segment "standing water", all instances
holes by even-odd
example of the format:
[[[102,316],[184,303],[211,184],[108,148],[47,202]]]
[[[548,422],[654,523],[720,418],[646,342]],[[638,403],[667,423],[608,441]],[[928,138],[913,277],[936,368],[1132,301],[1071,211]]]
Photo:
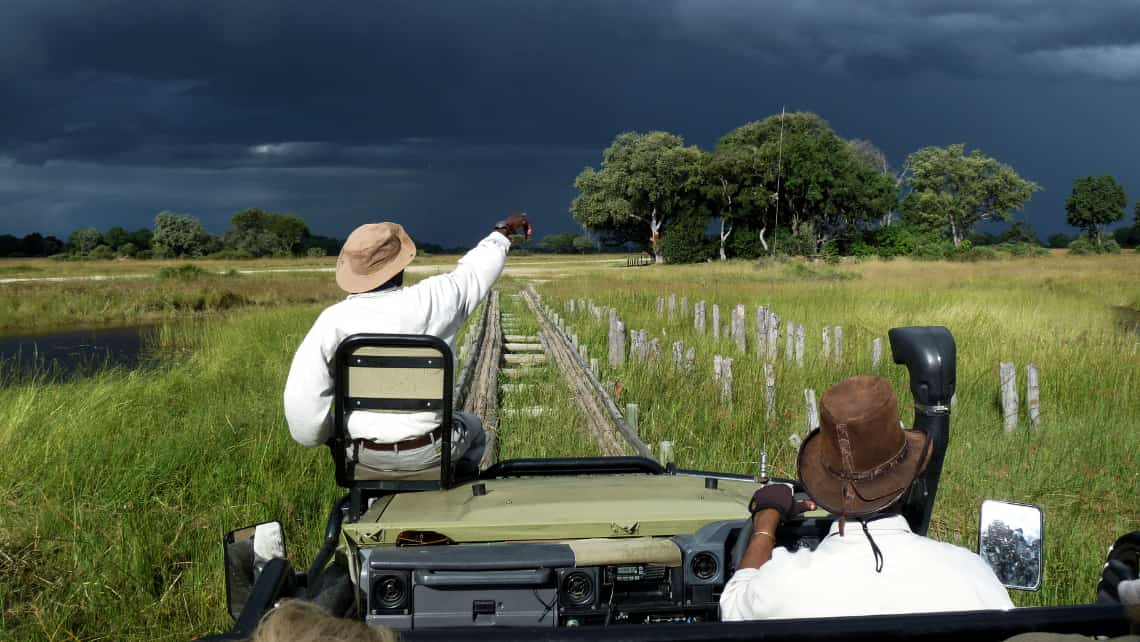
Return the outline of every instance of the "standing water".
[[[149,340],[160,326],[150,325],[127,326],[79,329],[36,334],[0,336],[0,385],[15,381],[39,380],[58,381],[91,375],[101,370],[116,367],[132,369],[138,367],[146,357]]]

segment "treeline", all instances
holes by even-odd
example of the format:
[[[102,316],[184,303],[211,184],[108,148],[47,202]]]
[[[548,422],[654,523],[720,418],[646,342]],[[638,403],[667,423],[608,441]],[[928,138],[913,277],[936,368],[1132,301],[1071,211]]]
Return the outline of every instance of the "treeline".
[[[1012,167],[962,144],[923,148],[910,155],[900,168],[892,168],[883,152],[870,141],[842,139],[818,114],[804,112],[777,115],[743,125],[724,135],[712,152],[684,144],[682,137],[666,132],[622,132],[604,152],[601,166],[585,168],[574,181],[578,192],[570,207],[571,215],[605,246],[633,242],[652,252],[658,261],[689,262],[735,257],[754,258],[772,253],[812,256],[915,256],[927,258],[984,258],[995,254],[992,244],[1020,255],[1045,251],[1029,223],[1018,221],[998,237],[974,230],[982,221],[1010,221],[1040,187],[1017,174]],[[1112,176],[1078,178],[1066,204],[1067,222],[1082,231],[1077,237],[1054,235],[1048,242],[1082,252],[1111,252],[1140,242],[1140,223],[1106,236],[1105,227],[1124,219],[1127,196]]]
[[[196,216],[166,211],[155,216],[153,228],[129,231],[119,225],[102,232],[93,226],[74,230],[66,241],[36,233],[20,238],[8,234],[0,235],[0,256],[9,257],[51,256],[81,259],[148,258],[222,258],[229,259],[308,256],[321,257],[339,253],[343,240],[312,234],[304,220],[297,215],[268,212],[253,208],[240,211],[231,217],[231,228],[221,235],[208,233]]]

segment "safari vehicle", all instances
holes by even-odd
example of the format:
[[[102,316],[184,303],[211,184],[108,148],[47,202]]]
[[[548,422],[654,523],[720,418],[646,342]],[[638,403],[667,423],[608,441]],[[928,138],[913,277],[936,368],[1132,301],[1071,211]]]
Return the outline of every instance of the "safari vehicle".
[[[595,640],[892,639],[900,637],[1002,639],[1027,630],[1117,635],[1129,630],[1124,609],[1118,605],[1027,608],[1006,612],[950,613],[719,623],[718,598],[739,562],[748,538],[747,502],[761,483],[789,483],[802,499],[804,490],[794,480],[680,469],[640,457],[506,460],[469,479],[453,478],[448,460],[450,434],[444,430],[443,465],[415,478],[375,479],[359,472],[345,453],[347,410],[442,409],[444,425],[451,425],[452,358],[446,343],[432,337],[356,335],[341,345],[335,366],[335,431],[330,443],[338,483],[349,491],[330,511],[324,543],[310,568],[298,573],[285,557],[278,523],[238,530],[226,536],[227,602],[236,624],[231,632],[213,639],[239,639],[249,634],[263,613],[282,597],[299,597],[319,602],[340,615],[394,628],[407,640]],[[924,430],[935,440],[932,461],[905,498],[904,514],[915,533],[926,534],[949,437],[950,401],[955,389],[956,346],[949,330],[939,327],[894,328],[889,335],[894,361],[907,367],[915,403],[914,429]],[[983,553],[1009,585],[1031,590],[1041,586],[1042,520],[1036,508],[988,502],[984,505],[980,538]],[[832,516],[818,511],[782,526],[776,535],[780,546],[814,548],[831,526]]]

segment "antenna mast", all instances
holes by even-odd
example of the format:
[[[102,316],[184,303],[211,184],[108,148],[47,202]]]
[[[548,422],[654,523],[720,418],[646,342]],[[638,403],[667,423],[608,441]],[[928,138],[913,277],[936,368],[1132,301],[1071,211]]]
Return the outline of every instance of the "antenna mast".
[[[778,153],[777,188],[776,197],[775,223],[773,231],[771,256],[775,255],[778,233],[778,224],[782,171],[782,150],[784,134],[784,119],[786,106],[782,106],[781,111],[781,122]]]

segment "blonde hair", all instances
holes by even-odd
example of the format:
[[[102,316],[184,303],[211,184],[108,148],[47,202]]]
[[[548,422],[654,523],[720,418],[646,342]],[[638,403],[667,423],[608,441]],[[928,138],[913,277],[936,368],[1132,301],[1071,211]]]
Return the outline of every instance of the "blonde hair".
[[[386,627],[372,627],[357,620],[335,617],[319,606],[311,602],[293,599],[283,601],[262,618],[250,642],[397,642],[399,638],[394,631]]]

